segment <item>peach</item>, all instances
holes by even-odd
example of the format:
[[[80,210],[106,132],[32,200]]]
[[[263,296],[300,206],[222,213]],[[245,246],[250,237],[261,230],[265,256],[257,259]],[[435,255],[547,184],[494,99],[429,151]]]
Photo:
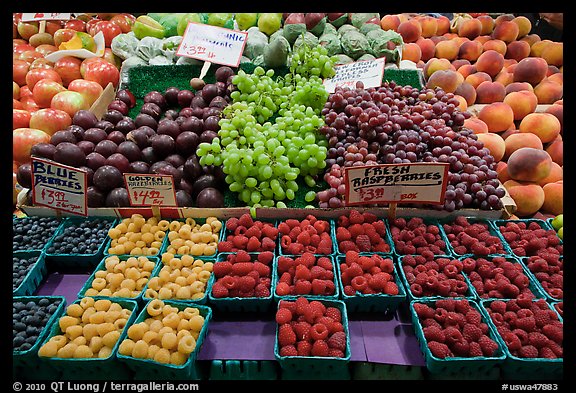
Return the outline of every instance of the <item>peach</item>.
[[[422,59],[420,60],[416,63],[416,67],[422,70],[424,67],[425,63]]]
[[[557,83],[549,80],[545,78],[534,87],[534,92],[538,98],[538,104],[552,104],[559,99],[563,98],[563,85]]]
[[[413,19],[408,20],[400,23],[396,31],[402,36],[404,43],[416,42],[422,35],[422,28],[420,24],[417,20]]]
[[[456,94],[454,96],[459,102],[459,103],[456,108],[461,112],[465,112],[468,108],[468,104],[466,100],[463,96]]]
[[[531,56],[520,60],[514,69],[514,82],[526,82],[530,83],[533,87],[537,85],[541,81],[545,78],[547,71],[547,64],[545,60],[541,58]]]
[[[420,47],[415,43],[406,43],[408,44],[404,44],[404,46],[402,50],[402,60],[408,60],[412,61],[416,63],[421,59],[421,55],[422,55]]]
[[[476,73],[477,71],[475,66],[471,64],[469,65],[465,64],[457,68],[457,71],[462,74],[464,78],[466,78],[470,75]]]
[[[468,106],[472,105],[477,102],[476,101],[477,95],[476,89],[469,83],[464,81],[455,89],[454,93],[460,96],[466,101],[467,105]]]
[[[473,39],[473,41],[476,41],[483,45],[488,41],[491,39],[490,35],[481,35]]]
[[[469,75],[465,78],[465,81],[469,83],[475,88],[481,83],[485,81],[492,81],[492,77],[488,74],[484,72],[476,72]]]
[[[518,132],[508,136],[504,138],[505,142],[505,150],[504,159],[508,159],[512,153],[522,148],[526,148],[543,149],[543,145],[540,139],[535,134],[527,133],[522,133]]]
[[[467,19],[462,21],[458,24],[458,29],[457,34],[461,37],[465,37],[471,40],[482,34],[482,22],[475,18],[471,19]]]
[[[546,150],[551,157],[553,161],[554,162],[561,166],[563,165],[563,140],[561,139],[556,139],[547,146],[545,150]]]
[[[455,69],[456,70],[457,70],[463,65],[471,65],[471,63],[469,60],[463,59],[458,59],[460,58],[456,59],[451,62]]]
[[[538,41],[531,45],[531,51],[530,56],[535,57],[541,57],[542,52],[546,46],[554,42],[548,39],[544,39],[539,41]]]
[[[426,80],[435,72],[439,70],[449,70],[447,69],[455,70],[454,66],[451,63],[448,59],[445,59],[433,57],[427,61],[424,67],[423,72],[424,76]]]
[[[511,178],[518,181],[524,181],[537,182],[546,177],[550,174],[552,164],[552,160],[550,156],[545,150],[528,147],[524,147],[515,151],[508,157],[507,162],[508,166],[507,169]]]
[[[488,133],[488,127],[485,122],[476,117],[470,117],[464,120],[463,127],[469,129],[470,129],[476,134]]]
[[[420,47],[421,51],[421,59],[425,62],[429,60],[430,58],[434,57],[435,51],[435,43],[429,38],[420,37],[416,42],[416,44]]]
[[[507,130],[514,121],[514,115],[512,109],[508,104],[501,102],[496,102],[485,105],[479,112],[477,117],[487,124],[489,132],[499,132]]]
[[[538,182],[539,185],[543,186],[549,183],[552,183],[563,179],[563,169],[560,165],[553,161],[552,164],[550,174],[546,177]]]
[[[439,35],[428,38],[434,43],[435,46],[438,42],[444,41],[449,39],[448,37],[442,36],[437,36]]]
[[[558,73],[563,75],[559,68],[553,65],[548,65],[548,68],[546,76],[548,77],[554,75]]]
[[[503,185],[506,181],[511,180],[511,179],[507,171],[507,163],[504,161],[499,161],[496,165],[495,169],[498,175],[498,179]]]
[[[435,49],[435,57],[447,59],[451,61],[457,58],[459,51],[459,45],[455,40],[451,39],[449,40],[442,41],[436,44]]]
[[[531,84],[527,82],[512,82],[506,86],[506,93],[508,94],[512,92],[519,91],[527,90],[528,91],[533,92],[533,88]]]
[[[530,46],[527,42],[523,41],[513,41],[508,44],[505,56],[506,59],[513,59],[519,62],[530,55]]]
[[[518,25],[512,21],[504,21],[500,23],[496,23],[492,33],[492,38],[499,39],[507,43],[507,44],[517,39],[519,33],[519,29]]]
[[[452,39],[459,37],[457,33],[448,32],[443,35],[445,38],[449,40]]]
[[[541,208],[542,212],[547,213],[553,214],[555,216],[559,214],[563,213],[563,183],[559,182],[553,182],[547,184],[542,187],[545,195],[543,204]]]
[[[502,84],[504,87],[513,82],[513,76],[512,72],[508,72],[506,69],[502,69],[502,71],[495,76],[494,81],[495,82]]]
[[[506,181],[503,185],[507,190],[510,196],[514,201],[516,205],[515,215],[520,218],[531,216],[540,210],[544,202],[545,196],[543,188],[538,184],[527,182],[519,182],[511,179]]]
[[[417,18],[421,26],[422,30],[421,36],[425,38],[428,38],[433,36],[436,35],[437,30],[438,26],[437,19],[431,16],[425,15]]]
[[[500,53],[494,50],[487,50],[482,53],[478,58],[475,64],[478,71],[481,72],[485,72],[493,78],[502,70],[504,63],[504,56]]]
[[[542,51],[541,56],[549,65],[553,65],[559,67],[563,65],[563,42],[552,42],[544,47]]]
[[[513,123],[508,129],[498,134],[502,136],[502,137],[505,141],[511,135],[519,133],[519,130],[517,130],[515,124]]]
[[[399,16],[395,14],[390,14],[383,16],[380,22],[382,30],[390,30],[397,31],[398,27],[399,26],[401,22]]]
[[[440,36],[448,32],[449,32],[451,22],[449,18],[443,15],[442,15],[437,18],[437,26],[436,35]]]
[[[495,26],[500,24],[505,21],[512,21],[515,17],[516,16],[510,13],[504,13],[499,15],[495,18]]]
[[[482,36],[491,34],[494,28],[495,22],[494,18],[488,15],[479,15],[476,19],[480,21],[482,25],[482,28],[480,33]]]
[[[547,108],[546,108],[544,112],[549,113],[553,115],[559,120],[560,124],[560,134],[564,133],[563,132],[563,105],[554,103],[555,104],[553,104]]]
[[[483,51],[492,50],[494,50],[503,55],[505,55],[505,54],[507,50],[507,45],[504,41],[497,39],[493,39],[491,38],[483,44]]]
[[[522,41],[527,41],[532,48],[532,45],[541,40],[540,36],[537,34],[528,34],[523,37],[519,39]]]
[[[475,62],[482,53],[483,51],[483,46],[480,42],[472,40],[473,41],[467,41],[460,45],[458,55],[458,59],[465,59],[471,62]]]
[[[506,96],[505,91],[504,85],[499,82],[484,81],[476,87],[476,103],[481,104],[488,104],[496,102],[502,102]]]
[[[560,133],[561,125],[558,119],[553,114],[542,112],[535,113],[531,113],[524,117],[520,123],[518,128],[521,133],[532,133],[538,136],[541,140],[543,144],[553,141]]]
[[[503,158],[505,151],[505,141],[499,134],[493,133],[481,133],[477,134],[478,140],[482,141],[484,145],[490,152],[493,157],[495,162],[499,162]]]
[[[535,111],[538,103],[538,99],[534,93],[528,90],[521,90],[507,93],[503,101],[504,102],[509,104],[512,109],[514,113],[514,120],[519,121],[529,114]]]
[[[516,17],[511,21],[518,25],[518,32],[517,39],[519,39],[525,36],[530,32],[532,28],[532,25],[531,21],[526,17],[521,15]]]
[[[463,78],[461,74],[454,70],[438,70],[431,75],[426,83],[426,87],[433,89],[436,87],[442,88],[445,92],[449,93],[453,93],[459,85],[463,82]]]

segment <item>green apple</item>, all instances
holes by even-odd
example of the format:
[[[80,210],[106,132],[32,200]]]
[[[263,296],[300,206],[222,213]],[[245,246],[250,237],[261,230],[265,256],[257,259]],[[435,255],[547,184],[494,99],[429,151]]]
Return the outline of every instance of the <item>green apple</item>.
[[[563,227],[563,214],[559,214],[553,219],[551,223],[554,229],[557,231],[561,228]]]
[[[136,38],[141,39],[148,36],[157,38],[162,39],[165,35],[165,30],[163,26],[152,18],[146,15],[140,15],[136,20],[132,28],[132,30]]]
[[[268,35],[269,36],[275,32],[280,29],[282,20],[282,14],[274,13],[261,13],[258,19],[257,25],[260,31]]]
[[[177,26],[177,34],[181,36],[183,35],[187,27],[189,22],[200,23],[204,23],[204,21],[199,13],[187,13],[181,17]]]
[[[233,16],[231,13],[209,13],[208,16],[207,24],[214,26],[224,27],[225,25]]]
[[[246,30],[251,27],[257,25],[258,17],[258,13],[238,13],[234,15],[237,22],[239,30]]]
[[[563,227],[561,227],[558,231],[558,237],[563,240]]]

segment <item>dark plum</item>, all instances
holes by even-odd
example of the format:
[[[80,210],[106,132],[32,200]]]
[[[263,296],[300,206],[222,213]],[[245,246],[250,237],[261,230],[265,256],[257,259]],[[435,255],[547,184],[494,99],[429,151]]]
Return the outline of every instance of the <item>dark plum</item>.
[[[118,145],[126,140],[126,135],[120,131],[116,130],[109,132],[107,139],[111,141],[112,141]]]
[[[165,165],[158,168],[157,173],[160,174],[165,175],[169,175],[173,177],[173,183],[178,185],[182,178],[182,175],[178,169],[171,165]]]
[[[179,116],[185,117],[189,117],[192,116],[192,108],[188,107],[184,108],[182,108],[179,112]]]
[[[105,120],[110,122],[115,125],[121,120],[125,117],[124,116],[120,111],[116,110],[107,110],[107,112],[103,115],[102,120]]]
[[[194,90],[198,91],[202,89],[205,85],[206,84],[204,80],[200,78],[196,77],[190,80],[190,85]]]
[[[142,154],[141,150],[135,142],[129,141],[125,141],[120,143],[117,148],[117,152],[121,154],[127,158],[130,162],[142,160]]]
[[[205,130],[200,136],[200,143],[204,143],[203,142],[207,143],[211,143],[214,138],[218,137],[218,136],[217,132],[210,130]]]
[[[31,163],[24,163],[19,166],[17,170],[17,180],[18,184],[25,188],[29,188],[29,190],[32,186],[32,167]]]
[[[66,142],[62,142],[56,146],[56,150],[54,153],[54,160],[58,162],[63,164],[68,165],[75,167],[79,167],[85,165],[86,160],[86,156],[83,150],[74,143]]]
[[[158,123],[156,119],[148,114],[144,113],[139,113],[136,117],[134,121],[136,128],[143,127],[141,126],[146,126],[154,130],[156,130],[158,125]]]
[[[219,91],[218,86],[215,84],[207,84],[201,90],[202,94],[202,98],[203,98],[205,102],[209,103],[214,97],[218,95]]]
[[[185,162],[183,166],[184,173],[184,177],[189,180],[192,181],[196,180],[199,176],[203,175],[202,174],[202,167],[199,163],[198,159],[196,155],[191,155]]]
[[[118,99],[115,99],[117,100],[113,100],[108,106],[107,109],[110,110],[117,110],[125,116],[128,115],[129,111],[129,107],[128,106],[125,102]]]
[[[94,171],[93,169],[86,166],[82,166],[78,168],[86,172],[87,185],[91,185],[93,181],[93,177]]]
[[[123,102],[127,105],[129,109],[135,107],[136,103],[136,99],[134,95],[130,90],[126,89],[122,89],[118,90],[115,97]]]
[[[202,96],[196,96],[192,98],[191,102],[190,107],[195,108],[204,108],[208,106],[207,103],[211,101],[206,101]]]
[[[176,143],[176,148],[179,153],[185,156],[189,156],[195,152],[200,140],[199,136],[195,132],[189,131],[182,131],[177,137],[175,141]]]
[[[119,169],[114,166],[110,165],[104,165],[95,170],[93,178],[93,183],[97,188],[103,192],[107,192],[115,188],[120,187],[124,184],[124,179],[122,174]]]
[[[78,110],[72,118],[72,124],[77,125],[81,127],[85,130],[89,128],[95,127],[95,125],[98,121],[98,119],[94,113],[88,110]]]
[[[185,159],[182,155],[178,154],[171,154],[164,158],[164,162],[165,161],[169,163],[176,168],[183,165],[185,161]]]
[[[224,95],[226,92],[226,84],[223,82],[216,82],[215,84],[218,90],[218,96],[224,96]]]
[[[34,156],[48,159],[52,160],[54,155],[54,153],[56,150],[56,146],[50,143],[39,143],[32,146],[30,151],[32,156]]]
[[[212,131],[216,132],[220,129],[219,124],[219,120],[220,120],[218,116],[208,116],[204,121],[204,130],[208,131]]]
[[[190,193],[190,196],[193,191],[193,184],[185,178],[183,177],[180,181],[180,182],[177,188],[186,191],[189,195]]]
[[[108,134],[103,130],[99,128],[90,128],[85,131],[84,135],[84,139],[85,141],[89,141],[95,144],[95,145],[101,141],[107,139]]]
[[[122,187],[118,187],[113,189],[107,194],[106,198],[105,203],[107,207],[130,207],[130,202],[128,192],[126,188]]]
[[[102,154],[95,152],[90,152],[86,157],[86,166],[87,166],[95,171],[99,168],[105,165],[106,165],[106,156],[105,158]]]
[[[205,121],[208,117],[212,116],[215,116],[219,118],[221,113],[221,109],[216,107],[209,107],[203,109],[203,113],[202,117]]]
[[[110,165],[115,167],[119,169],[122,173],[128,172],[129,170],[129,165],[130,163],[128,159],[123,155],[119,153],[115,153],[106,158],[106,165]]]
[[[196,206],[200,208],[220,208],[224,207],[224,197],[222,193],[218,189],[211,187],[206,187],[201,190],[198,194],[196,198]]]
[[[137,173],[144,174],[149,173],[149,171],[150,165],[143,161],[134,161],[130,163],[130,173]]]
[[[163,134],[159,134],[151,138],[151,145],[154,150],[154,152],[158,157],[163,158],[170,154],[172,154],[175,150],[175,142],[174,138],[169,135]]]
[[[208,174],[204,174],[196,179],[193,184],[193,190],[192,194],[191,194],[193,198],[196,198],[200,191],[208,187],[216,188],[218,184],[218,182],[215,176]]]
[[[143,161],[151,165],[151,164],[155,163],[158,159],[156,155],[152,146],[149,146],[142,149],[142,153]]]
[[[210,102],[209,107],[215,107],[221,109],[228,105],[228,103],[223,96],[215,96]]]
[[[135,143],[141,150],[151,145],[149,140],[151,136],[156,134],[153,129],[147,126],[143,126],[131,131],[127,134],[126,139]]]
[[[102,141],[95,145],[94,152],[99,153],[104,157],[108,157],[113,154],[117,151],[118,145],[114,142],[110,140],[106,139]]]
[[[218,82],[227,82],[228,79],[235,74],[233,69],[228,66],[220,66],[215,72],[215,77]]]
[[[178,105],[178,94],[180,91],[180,89],[176,87],[172,86],[167,88],[164,93],[164,97],[168,106],[172,107]]]
[[[97,187],[93,185],[88,187],[86,191],[87,197],[87,203],[88,207],[93,208],[105,207],[106,194]]]
[[[115,129],[122,132],[122,133],[126,134],[137,127],[134,120],[128,117],[126,117],[121,120],[115,125]]]
[[[198,107],[192,107],[192,112],[191,116],[198,117],[196,118],[202,119],[203,117],[204,112],[204,108]]]
[[[78,142],[79,141],[83,140],[83,138],[85,130],[84,128],[78,125],[71,124],[71,125],[66,128],[66,130],[70,130],[75,136]],[[97,122],[96,125],[98,124]],[[97,127],[100,128],[102,127]]]
[[[168,109],[164,114],[165,118],[172,120],[176,120],[179,116],[179,110],[175,109]]]
[[[167,103],[165,98],[163,94],[158,91],[151,91],[144,96],[144,101],[145,103],[150,102],[152,102],[156,104],[164,111],[167,107]]]
[[[81,148],[84,152],[87,155],[94,151],[95,145],[94,143],[89,141],[84,140],[77,143],[77,146]]]
[[[159,120],[162,113],[162,108],[158,105],[157,104],[152,102],[147,102],[149,103],[144,103],[140,109],[140,113],[142,114],[146,114],[152,117],[156,120]]]
[[[191,104],[192,100],[194,97],[194,93],[190,90],[185,89],[180,91],[177,95],[177,102],[180,107],[189,107]]]
[[[156,131],[158,135],[168,135],[172,137],[174,140],[180,133],[180,127],[176,121],[168,119],[162,119],[158,124]]]
[[[159,160],[161,161],[157,161],[150,165],[149,169],[149,173],[151,173],[158,174],[160,169],[161,168],[165,166],[172,166],[171,164],[163,160]]]
[[[96,128],[100,128],[109,133],[113,131],[115,126],[112,122],[105,120],[99,120],[95,125]]]
[[[175,194],[176,198],[176,202],[178,207],[189,207],[193,206],[193,200],[191,196],[187,191],[180,189],[181,190],[177,190]]]
[[[50,143],[56,146],[60,143],[63,142],[77,143],[79,141],[71,130],[60,130],[58,131],[57,131],[53,134],[52,135],[50,139]]]

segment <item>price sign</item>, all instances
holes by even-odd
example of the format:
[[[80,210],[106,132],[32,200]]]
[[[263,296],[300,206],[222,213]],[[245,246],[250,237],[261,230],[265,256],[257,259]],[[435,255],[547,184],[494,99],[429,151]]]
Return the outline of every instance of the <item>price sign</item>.
[[[48,160],[32,157],[32,195],[34,204],[48,207],[84,216],[87,216],[87,172],[82,170]]]
[[[71,13],[23,13],[21,19],[22,22],[40,21],[45,20],[71,20]]]
[[[384,72],[385,58],[384,57],[372,60],[359,61],[341,65],[335,67],[335,76],[329,79],[325,79],[323,83],[327,92],[332,93],[335,91],[336,87],[344,87],[355,88],[356,82],[360,81],[363,82],[365,88],[374,87],[380,87],[382,84],[382,80]]]
[[[149,174],[128,174],[124,173],[124,178],[128,192],[131,206],[177,206],[174,186],[173,181],[173,177],[169,175]]]
[[[189,22],[176,53],[177,56],[189,57],[207,62],[236,67],[238,66],[246,43],[247,32],[243,32],[215,26],[192,22]]]
[[[344,178],[346,186],[346,206],[389,203],[416,203],[439,204],[444,203],[444,196],[447,184],[449,163],[411,163],[409,164],[387,164],[368,166],[345,167]]]

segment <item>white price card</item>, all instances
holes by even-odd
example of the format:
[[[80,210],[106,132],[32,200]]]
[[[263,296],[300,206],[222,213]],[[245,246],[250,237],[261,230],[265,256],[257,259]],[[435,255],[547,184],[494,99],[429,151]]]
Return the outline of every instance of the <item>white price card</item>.
[[[228,66],[233,67],[238,67],[246,42],[247,36],[247,32],[233,30],[221,27],[192,22],[189,22],[177,51],[176,55]]]
[[[35,157],[32,157],[32,196],[34,204],[72,213],[78,215],[87,216],[87,172],[82,170],[55,162]]]
[[[71,20],[71,13],[22,13],[21,21],[24,22],[38,21],[47,20]]]
[[[124,178],[128,193],[131,206],[177,206],[173,178],[171,175],[124,173]]]
[[[335,66],[335,76],[329,79],[325,79],[323,83],[327,92],[334,93],[336,87],[348,87],[352,89],[356,88],[356,82],[360,81],[364,84],[364,88],[377,87],[381,87],[384,72],[385,58],[383,57],[373,60],[364,60]]]

